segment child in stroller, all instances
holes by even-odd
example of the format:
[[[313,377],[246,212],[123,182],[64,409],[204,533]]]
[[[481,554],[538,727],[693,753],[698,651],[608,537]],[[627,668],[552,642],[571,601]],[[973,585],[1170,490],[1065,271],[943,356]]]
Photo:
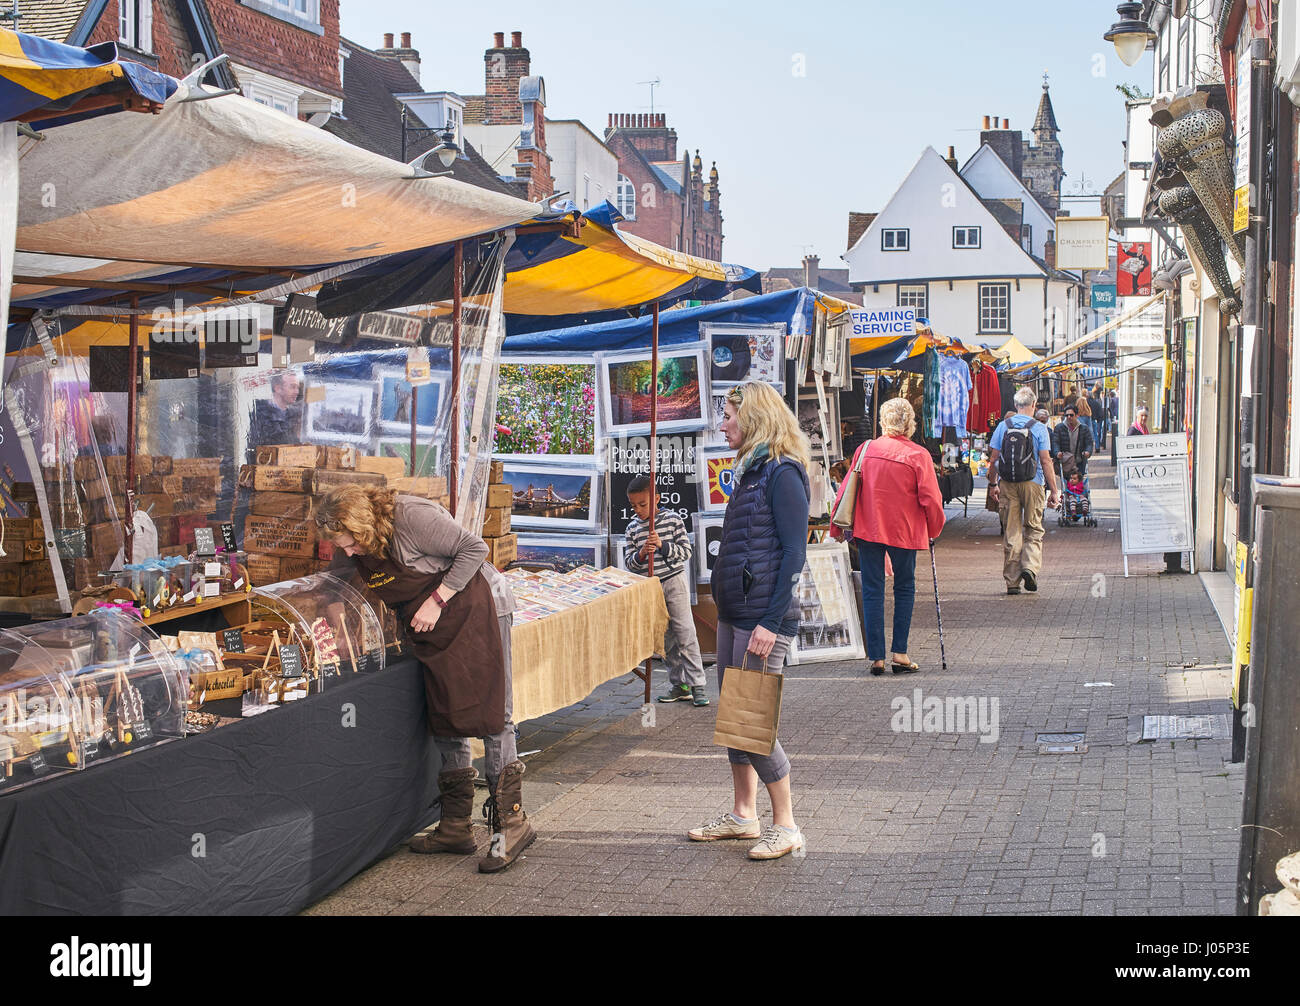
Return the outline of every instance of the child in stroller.
[[[1097,521],[1090,514],[1090,490],[1085,476],[1078,466],[1075,458],[1068,454],[1062,459],[1061,466],[1065,487],[1058,519],[1059,525],[1077,524],[1081,521],[1085,527],[1097,527]]]

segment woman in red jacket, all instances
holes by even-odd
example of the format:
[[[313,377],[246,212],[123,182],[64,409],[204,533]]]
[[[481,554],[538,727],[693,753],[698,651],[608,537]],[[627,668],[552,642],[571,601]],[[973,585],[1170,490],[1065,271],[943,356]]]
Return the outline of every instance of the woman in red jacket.
[[[892,664],[894,674],[909,674],[920,669],[906,653],[915,593],[915,556],[940,534],[945,520],[940,491],[929,451],[910,440],[917,423],[912,405],[900,398],[886,402],[879,413],[883,436],[861,446],[860,484],[850,534],[856,541],[862,577],[864,617],[872,675],[882,675],[885,669],[884,601],[885,557],[891,560],[894,578],[894,602]],[[847,532],[832,526],[832,535],[838,538]]]

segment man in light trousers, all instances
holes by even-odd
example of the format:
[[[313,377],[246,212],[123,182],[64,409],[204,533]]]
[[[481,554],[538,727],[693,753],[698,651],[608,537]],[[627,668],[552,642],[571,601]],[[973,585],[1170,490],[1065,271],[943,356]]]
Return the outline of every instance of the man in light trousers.
[[[1047,427],[1033,418],[1038,396],[1029,388],[1020,388],[1015,395],[1016,415],[998,425],[990,442],[989,480],[1003,522],[1004,578],[1008,595],[1020,594],[1022,585],[1028,592],[1037,592],[1042,560],[1043,520],[1045,505],[1055,508],[1060,505],[1060,495],[1052,462],[1050,438]],[[1016,452],[1008,441],[1009,433],[1017,440],[1026,436],[1032,439],[1032,450]],[[1006,463],[999,465],[1005,447],[1007,451]],[[1021,469],[1014,472],[1007,471],[1009,465]],[[1027,478],[1029,468],[1036,468],[1032,476]],[[1024,464],[1031,457],[1036,464]]]

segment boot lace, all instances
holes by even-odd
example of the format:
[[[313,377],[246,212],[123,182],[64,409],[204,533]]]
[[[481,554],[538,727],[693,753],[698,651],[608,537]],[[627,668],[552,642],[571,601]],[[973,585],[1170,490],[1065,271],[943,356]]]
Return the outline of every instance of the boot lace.
[[[775,826],[770,826],[763,833],[759,840],[758,845],[766,846],[769,851],[775,852],[786,839],[784,833]]]
[[[502,831],[500,815],[495,793],[485,800],[482,810],[482,816],[487,820],[490,831],[494,834],[498,833]]]

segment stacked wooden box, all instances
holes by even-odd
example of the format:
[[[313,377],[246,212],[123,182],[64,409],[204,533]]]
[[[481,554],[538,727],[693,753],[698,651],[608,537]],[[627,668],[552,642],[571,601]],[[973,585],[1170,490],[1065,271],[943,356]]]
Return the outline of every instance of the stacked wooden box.
[[[258,586],[304,576],[327,567],[334,555],[329,539],[319,539],[312,515],[317,498],[339,486],[352,484],[390,488],[400,492],[426,496],[447,505],[446,480],[440,477],[409,478],[402,459],[360,455],[355,448],[311,445],[267,445],[256,448],[256,464],[241,467],[239,485],[250,492],[249,514],[244,525],[244,547],[248,554],[250,581]]]
[[[47,556],[47,548],[43,523],[40,518],[23,517],[3,518],[4,533],[3,548],[5,555],[0,557],[0,596],[28,596],[54,591],[53,578]]]
[[[517,555],[517,536],[511,532],[511,515],[513,495],[513,488],[504,481],[504,462],[492,461],[481,535],[489,548],[489,559],[497,569],[504,570],[509,563],[514,561]]]

